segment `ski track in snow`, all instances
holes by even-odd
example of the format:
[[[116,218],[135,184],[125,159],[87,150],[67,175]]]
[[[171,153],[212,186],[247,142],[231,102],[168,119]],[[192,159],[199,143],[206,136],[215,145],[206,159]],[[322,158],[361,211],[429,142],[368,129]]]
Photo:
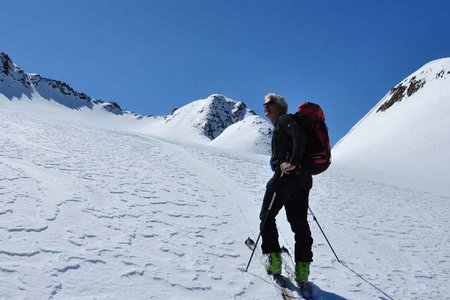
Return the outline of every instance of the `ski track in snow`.
[[[0,163],[0,299],[125,299],[277,299],[277,290],[259,278],[241,272],[250,257],[244,241],[249,235],[255,238],[258,233],[258,213],[266,182],[271,175],[266,155],[238,154],[209,147],[173,143],[141,135],[52,121],[36,116],[0,109],[1,140]],[[349,267],[380,288],[394,299],[449,299],[450,291],[446,284],[450,274],[449,198],[346,177],[332,170],[316,178],[311,197],[311,206],[339,256]],[[314,292],[319,299],[388,299],[337,262],[311,218],[315,254],[311,277],[317,286]],[[292,253],[293,238],[283,212],[279,216],[280,239]],[[264,270],[256,259],[249,268],[264,279]]]

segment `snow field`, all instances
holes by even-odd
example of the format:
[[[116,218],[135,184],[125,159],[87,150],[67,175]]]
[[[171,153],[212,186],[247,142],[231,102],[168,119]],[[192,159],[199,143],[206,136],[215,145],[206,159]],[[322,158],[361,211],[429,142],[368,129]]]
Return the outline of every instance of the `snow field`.
[[[258,215],[266,181],[271,176],[267,156],[241,153],[209,147],[171,142],[139,134],[78,124],[25,113],[0,107],[0,200],[0,299],[211,299],[278,299],[278,292],[264,280],[264,270],[256,258],[252,263],[249,273],[242,273],[250,254],[243,241],[249,236],[256,238],[259,224]],[[341,260],[394,299],[450,299],[447,282],[450,271],[448,245],[450,241],[449,226],[450,201],[446,197],[348,177],[335,167],[317,178],[311,194],[311,207]],[[337,262],[315,223],[310,219],[314,240],[314,260],[311,279],[316,285],[314,293],[318,299],[389,299]],[[280,242],[293,251],[293,236],[281,210],[279,217]]]

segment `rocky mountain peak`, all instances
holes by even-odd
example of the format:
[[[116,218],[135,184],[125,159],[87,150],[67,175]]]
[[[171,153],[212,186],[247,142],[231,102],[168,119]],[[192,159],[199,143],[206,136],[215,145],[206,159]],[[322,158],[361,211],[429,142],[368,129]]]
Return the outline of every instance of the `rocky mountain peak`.
[[[247,113],[246,105],[242,102],[237,102],[226,98],[222,95],[213,95],[209,97],[211,101],[206,112],[204,121],[201,128],[206,136],[212,140],[218,136],[229,126],[243,119]]]
[[[201,136],[205,136],[208,140],[212,140],[219,136],[227,127],[240,121],[249,116],[256,115],[254,111],[247,108],[244,102],[232,100],[221,94],[213,94],[206,98],[194,101],[180,108],[174,109],[171,114],[165,117],[165,123],[172,127],[183,126],[193,127]]]

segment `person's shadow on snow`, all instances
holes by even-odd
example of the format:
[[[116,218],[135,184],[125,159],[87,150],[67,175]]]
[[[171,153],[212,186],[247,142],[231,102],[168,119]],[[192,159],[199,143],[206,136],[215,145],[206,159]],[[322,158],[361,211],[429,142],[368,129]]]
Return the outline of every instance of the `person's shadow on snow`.
[[[314,300],[347,300],[347,298],[345,298],[336,294],[322,290],[320,287],[313,283],[310,283],[311,293],[312,291],[312,296]]]
[[[312,294],[312,298],[315,300],[347,300],[347,298],[342,297],[336,294],[329,292],[323,290],[315,284],[311,282],[308,283]],[[283,276],[284,277],[287,284],[287,287],[292,290],[297,292],[300,296],[301,294],[300,290],[290,279]]]

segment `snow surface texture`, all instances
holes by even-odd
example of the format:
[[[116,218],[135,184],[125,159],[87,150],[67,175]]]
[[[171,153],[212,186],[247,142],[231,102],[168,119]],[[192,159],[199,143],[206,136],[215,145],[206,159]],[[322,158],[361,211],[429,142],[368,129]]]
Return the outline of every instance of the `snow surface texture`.
[[[0,299],[280,299],[279,293],[266,279],[265,271],[256,258],[247,273],[243,273],[250,254],[243,241],[249,236],[256,238],[259,224],[258,214],[266,180],[271,176],[267,155],[247,154],[195,144],[178,143],[132,132],[121,124],[120,129],[104,125],[111,114],[68,111],[44,104],[2,101],[0,105],[0,218]],[[450,299],[448,280],[450,271],[450,256],[448,251],[450,202],[448,198],[344,176],[332,170],[316,178],[310,204],[341,260],[394,299]],[[316,299],[389,299],[336,261],[316,225],[312,223],[314,251],[311,279],[316,285],[314,292]],[[293,236],[282,212],[279,217],[280,241],[293,253]]]
[[[169,116],[144,116],[124,110],[116,102],[107,102],[97,99],[93,99],[86,94],[77,92],[67,84],[61,81],[49,79],[36,74],[28,74],[12,62],[8,55],[2,52],[0,56],[0,101],[5,100],[13,102],[39,102],[49,104],[61,105],[72,110],[98,112],[113,123],[113,127],[125,126],[130,130],[138,131],[174,140],[182,140],[190,142],[205,144],[211,143],[215,146],[267,154],[270,148],[271,125],[253,112],[242,101],[235,101],[219,94],[215,94],[203,99],[195,101],[175,110]],[[233,124],[237,125],[232,128],[228,129]],[[123,118],[113,118],[119,115]],[[48,113],[44,109],[43,114]],[[238,138],[235,133],[239,133]]]
[[[360,122],[355,125],[349,133],[336,144],[332,151],[333,155],[333,165],[338,167],[345,173],[381,182],[405,186],[443,195],[450,196],[449,182],[450,171],[450,57],[430,62],[406,78],[389,92]]]

